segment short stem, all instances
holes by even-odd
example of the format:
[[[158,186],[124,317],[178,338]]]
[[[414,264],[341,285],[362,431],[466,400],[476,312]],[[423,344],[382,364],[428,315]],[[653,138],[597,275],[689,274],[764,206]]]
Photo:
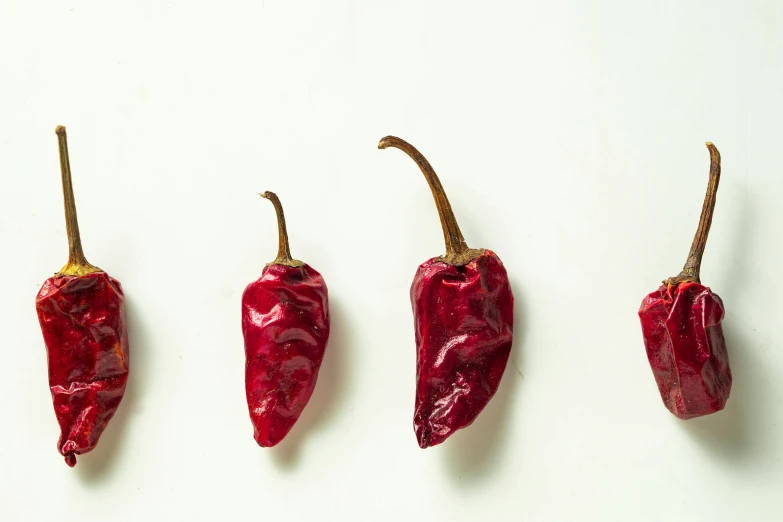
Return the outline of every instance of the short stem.
[[[391,147],[396,148],[404,152],[416,162],[428,183],[434,198],[443,230],[446,251],[446,255],[441,257],[441,261],[457,266],[464,265],[479,255],[481,251],[470,249],[466,243],[463,237],[444,189],[435,171],[427,160],[414,146],[399,138],[392,136],[388,136],[380,140],[377,148],[384,149]]]
[[[709,178],[706,194],[697,230],[687,259],[683,269],[679,275],[666,281],[671,284],[682,282],[693,282],[700,283],[700,268],[714,212],[721,171],[719,150],[710,142],[705,143],[709,151],[711,160]]]
[[[65,211],[66,227],[69,245],[69,261],[57,275],[64,275],[79,276],[100,271],[100,269],[92,265],[87,261],[83,252],[79,229],[71,176],[66,130],[64,126],[57,126],[56,131],[58,139],[61,172]]]
[[[285,218],[282,206],[279,199],[275,193],[267,191],[259,195],[273,203],[277,217],[278,229],[278,250],[277,257],[269,264],[275,264],[296,267],[302,266],[304,263],[291,257]]]

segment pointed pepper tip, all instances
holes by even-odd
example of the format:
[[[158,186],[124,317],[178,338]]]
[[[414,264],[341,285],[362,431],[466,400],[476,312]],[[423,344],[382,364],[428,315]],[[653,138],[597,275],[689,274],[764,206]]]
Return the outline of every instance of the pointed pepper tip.
[[[76,464],[76,458],[74,453],[72,452],[68,452],[64,457],[66,463],[69,467],[73,468]]]

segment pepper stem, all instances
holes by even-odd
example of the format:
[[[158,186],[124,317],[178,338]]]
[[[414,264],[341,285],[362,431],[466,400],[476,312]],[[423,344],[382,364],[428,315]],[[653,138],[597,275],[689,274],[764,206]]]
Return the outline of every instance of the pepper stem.
[[[282,265],[292,267],[299,267],[304,265],[303,261],[296,260],[291,257],[285,218],[282,206],[279,199],[275,193],[268,191],[258,194],[268,200],[273,204],[277,216],[278,228],[278,250],[277,257],[270,264]]]
[[[87,261],[83,252],[79,229],[71,176],[66,130],[64,126],[57,126],[55,131],[58,137],[59,152],[65,211],[66,227],[69,245],[69,258],[67,264],[58,272],[56,276],[82,276],[87,274],[101,271],[101,269],[92,265]]]
[[[675,285],[682,282],[695,282],[700,284],[700,267],[713,217],[721,171],[720,159],[720,153],[710,141],[705,144],[709,151],[711,160],[709,178],[706,194],[697,230],[687,259],[683,269],[680,274],[664,282],[669,285]]]
[[[463,266],[480,255],[482,250],[469,248],[463,237],[444,189],[436,173],[425,157],[411,144],[395,136],[387,136],[380,140],[377,148],[384,149],[391,147],[396,148],[404,152],[416,162],[427,181],[433,195],[441,223],[446,247],[446,254],[438,258],[442,262],[455,266]]]

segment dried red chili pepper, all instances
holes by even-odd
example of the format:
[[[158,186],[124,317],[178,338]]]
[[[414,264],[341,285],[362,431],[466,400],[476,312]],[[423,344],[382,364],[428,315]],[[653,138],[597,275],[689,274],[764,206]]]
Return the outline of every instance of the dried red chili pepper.
[[[417,349],[417,376],[414,427],[420,448],[425,448],[439,444],[456,431],[471,424],[496,392],[508,360],[512,341],[513,317],[513,296],[505,268],[496,254],[488,249],[470,249],[464,240],[442,185],[430,164],[418,150],[400,138],[388,136],[379,141],[379,149],[393,147],[402,150],[416,162],[429,184],[439,213],[446,246],[446,254],[429,260],[419,266],[410,290]]]
[[[263,447],[273,447],[285,437],[299,417],[312,395],[328,341],[330,326],[327,287],[321,275],[307,264],[291,258],[284,214],[278,197],[271,191],[260,195],[271,201],[277,213],[279,242],[277,258],[264,267],[260,278],[247,286],[242,296],[242,322],[246,359],[245,383],[248,406],[256,442]]]
[[[716,146],[707,142],[711,158],[710,177],[698,228],[682,273],[664,281],[662,286],[643,300],[639,312],[647,355],[664,404],[678,418],[687,419],[716,412],[724,408],[730,393],[732,378],[721,322],[724,316],[724,307],[721,298],[699,282],[700,267],[713,215],[720,176],[720,156]]]
[[[58,450],[72,468],[76,463],[76,456],[92,450],[118,407],[123,396],[128,376],[128,342],[125,317],[124,296],[120,283],[103,271],[87,262],[82,249],[73,192],[65,127],[59,126],[56,130],[58,137],[69,251],[69,261],[57,274],[46,280],[36,298],[36,308],[48,355],[49,383],[57,419],[61,429]]]

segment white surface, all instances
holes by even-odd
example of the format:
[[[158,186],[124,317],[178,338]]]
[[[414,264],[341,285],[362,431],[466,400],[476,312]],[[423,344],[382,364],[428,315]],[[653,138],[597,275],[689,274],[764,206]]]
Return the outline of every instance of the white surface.
[[[0,244],[2,248],[0,419],[0,516],[2,520],[281,520],[780,521],[783,480],[783,366],[780,300],[782,261],[780,127],[783,116],[783,5],[774,1],[303,2],[263,1],[207,2],[12,2],[0,4],[0,173]],[[408,288],[418,263],[444,252],[439,223],[428,187],[413,162],[398,150],[377,151],[377,140],[391,132],[413,143],[430,159],[443,181],[469,245],[495,249],[508,268],[517,301],[514,352],[498,394],[474,425],[429,451],[418,449],[412,429],[415,354]],[[123,282],[128,298],[132,370],[127,395],[96,450],[69,469],[55,450],[58,432],[47,385],[45,352],[32,301],[41,283],[64,264],[67,252],[54,127],[67,125],[81,229],[87,258]],[[334,330],[314,398],[285,442],[271,451],[256,447],[244,401],[240,293],[275,255],[276,231],[272,206],[256,194],[276,190],[287,212],[293,254],[321,271],[330,287]],[[701,276],[728,305],[724,324],[735,381],[725,412],[681,423],[663,408],[645,356],[636,312],[644,295],[682,268],[701,208],[710,160],[703,141],[713,140],[723,155],[723,179]]]

